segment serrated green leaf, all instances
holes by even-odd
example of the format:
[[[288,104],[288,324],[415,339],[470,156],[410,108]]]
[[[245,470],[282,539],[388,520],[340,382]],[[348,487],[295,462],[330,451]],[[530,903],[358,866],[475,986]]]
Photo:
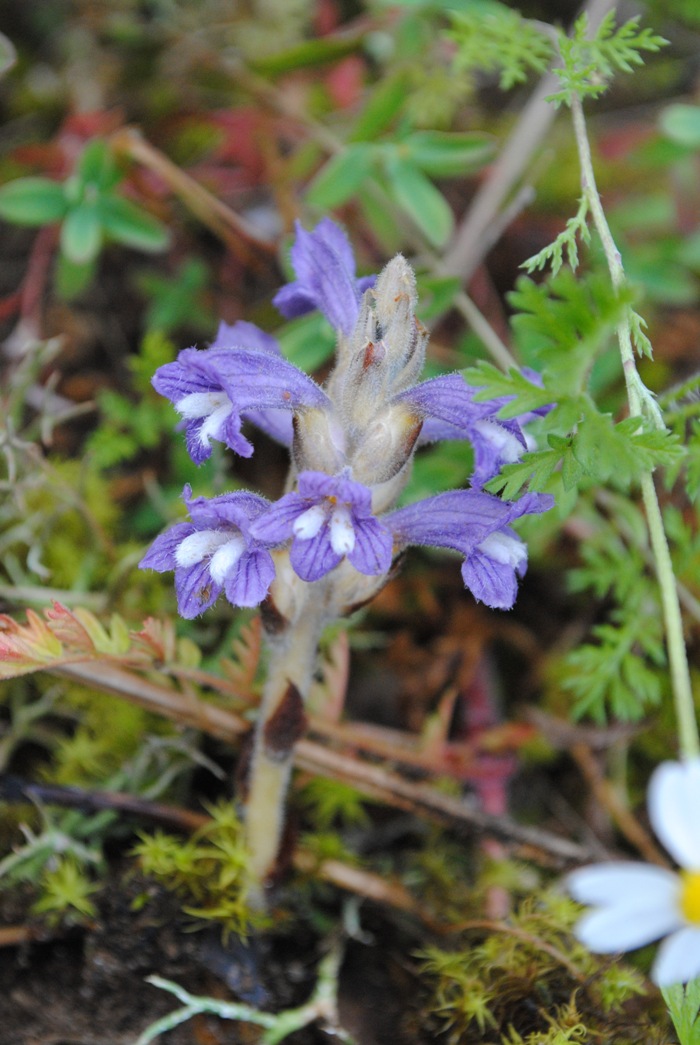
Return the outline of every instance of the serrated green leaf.
[[[62,219],[67,209],[67,202],[61,184],[42,177],[28,177],[9,182],[0,188],[0,217],[15,224],[35,226],[49,225]]]
[[[569,445],[565,450],[562,459],[561,470],[564,489],[568,491],[574,489],[578,484],[583,474],[583,469],[574,454],[572,449]]]
[[[537,23],[524,18],[520,13],[500,4],[474,4],[463,10],[450,11],[452,26],[449,36],[457,46],[453,65],[457,72],[498,71],[500,89],[507,90],[519,83],[525,82],[530,72],[544,73],[552,57],[552,42]]]
[[[72,262],[79,265],[87,263],[95,259],[99,252],[102,241],[102,231],[97,209],[94,204],[83,203],[70,211],[63,222],[61,229],[60,243],[63,254]]]
[[[401,142],[401,153],[403,157],[427,174],[436,177],[463,176],[481,168],[492,159],[495,150],[493,139],[483,134],[473,133],[455,133],[435,131],[416,131]]]
[[[695,979],[685,985],[679,984],[662,989],[662,994],[667,1005],[676,1031],[679,1038],[679,1045],[700,1045],[700,979]]]
[[[468,384],[478,389],[475,399],[478,403],[503,396],[513,397],[512,402],[502,407],[498,415],[503,419],[515,417],[519,415],[552,404],[553,395],[550,391],[532,383],[518,368],[512,367],[505,373],[492,364],[481,360],[476,366],[465,369],[463,375]]]
[[[561,451],[556,449],[527,452],[519,462],[505,465],[500,474],[486,484],[485,489],[489,492],[501,495],[504,500],[515,500],[526,486],[531,490],[539,492],[545,490],[562,457]]]
[[[306,198],[308,204],[322,210],[328,210],[340,205],[355,195],[372,172],[375,166],[376,149],[370,144],[362,142],[349,145],[343,152],[332,157],[320,170],[308,188]]]
[[[387,177],[387,188],[394,199],[420,230],[431,245],[437,248],[443,247],[451,236],[454,226],[454,218],[452,210],[443,196],[422,171],[407,161],[394,154],[390,154],[385,157],[385,169]]]
[[[167,248],[170,239],[168,229],[157,219],[130,201],[114,195],[104,195],[97,201],[97,215],[103,230],[111,239],[124,245],[148,252],[158,252]]]

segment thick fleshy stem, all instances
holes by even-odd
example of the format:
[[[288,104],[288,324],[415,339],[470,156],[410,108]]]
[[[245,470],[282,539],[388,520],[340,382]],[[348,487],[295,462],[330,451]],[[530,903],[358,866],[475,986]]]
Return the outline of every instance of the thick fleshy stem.
[[[700,756],[700,746],[677,587],[667,539],[652,473],[642,475],[641,486],[651,544],[662,602],[671,680],[678,726],[680,750],[685,759]],[[617,290],[625,286],[626,278],[620,254],[608,224],[596,183],[582,103],[575,95],[572,101],[572,116],[581,169],[582,188],[603,247],[613,287]],[[651,394],[644,385],[637,370],[632,337],[631,314],[628,306],[616,328],[628,398],[630,416],[642,418],[650,415],[658,425],[658,410]]]
[[[311,683],[317,654],[318,644],[325,621],[321,599],[308,598],[304,612],[279,635],[268,634],[269,658],[267,676],[257,721],[245,803],[245,826],[252,883],[249,899],[253,906],[263,907],[265,902],[265,884],[276,864],[284,826],[286,797],[292,769],[295,744],[304,733],[306,722],[304,707]]]

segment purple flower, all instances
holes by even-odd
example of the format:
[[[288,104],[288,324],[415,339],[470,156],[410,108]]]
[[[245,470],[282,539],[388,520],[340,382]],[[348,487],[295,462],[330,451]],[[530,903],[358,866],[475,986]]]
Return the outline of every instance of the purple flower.
[[[513,606],[517,592],[517,578],[523,576],[527,567],[527,550],[525,545],[510,528],[509,523],[525,514],[542,513],[555,503],[550,495],[529,493],[516,502],[505,502],[480,490],[471,489],[446,492],[397,510],[383,517],[383,521],[392,531],[399,545],[431,545],[450,548],[463,553],[462,578],[477,600],[492,608],[509,609]]]
[[[250,534],[251,523],[268,507],[268,502],[257,495],[241,491],[222,495],[209,500],[202,497],[192,499],[190,485],[185,485],[183,495],[192,522],[178,523],[157,538],[139,565],[160,572],[175,571],[175,586],[180,616],[190,620],[210,607],[223,591],[232,605],[249,607],[259,604],[265,597],[275,573],[272,557]]]
[[[337,566],[345,556],[361,574],[378,575],[389,571],[392,559],[392,538],[390,532],[372,514],[370,489],[348,478],[346,473],[334,477],[320,472],[306,471],[299,475],[298,490],[283,496],[252,524],[251,531],[257,540],[270,546],[282,545],[291,537],[290,562],[301,580],[316,581]]]
[[[192,348],[183,350],[176,361],[160,367],[153,378],[153,384],[157,391],[171,400],[184,421],[188,452],[197,465],[211,455],[210,439],[218,439],[243,457],[250,457],[253,452],[252,444],[241,433],[243,418],[260,411],[280,409],[293,412],[306,406],[327,407],[329,403],[327,396],[311,378],[293,365],[270,351],[256,351],[231,346],[199,350]]]
[[[210,347],[214,349],[250,349],[268,354],[282,359],[281,349],[277,339],[250,322],[240,320],[231,325],[221,322],[215,340]],[[292,417],[287,409],[260,409],[245,412],[244,419],[249,421],[277,442],[290,448],[293,440],[293,426]]]
[[[474,400],[477,390],[467,384],[459,373],[453,373],[428,380],[402,393],[397,399],[411,404],[421,412],[425,419],[419,440],[419,445],[446,439],[469,439],[474,449],[474,471],[471,478],[472,487],[481,487],[498,473],[503,465],[517,460],[527,448],[527,442],[518,421],[514,419],[503,420],[496,416],[507,400],[503,398],[480,402]]]
[[[355,261],[351,245],[342,229],[330,219],[324,218],[311,233],[296,222],[296,240],[290,251],[291,260],[297,279],[283,287],[276,295],[273,302],[285,318],[294,318],[318,308],[334,327],[346,336],[351,334],[358,316],[361,297],[364,291],[375,283],[375,276],[357,279],[355,275]]]

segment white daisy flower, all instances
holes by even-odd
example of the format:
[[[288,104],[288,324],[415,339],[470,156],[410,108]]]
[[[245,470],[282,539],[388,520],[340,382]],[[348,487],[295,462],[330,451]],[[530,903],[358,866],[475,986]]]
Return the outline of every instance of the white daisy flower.
[[[648,794],[648,806],[650,821],[658,837],[682,869],[677,873],[650,864],[615,862],[583,868],[568,876],[566,886],[575,900],[593,907],[577,924],[575,932],[579,940],[593,952],[612,953],[634,949],[665,937],[652,967],[651,978],[662,987],[691,980],[700,975],[700,758],[679,763],[667,762],[657,768],[651,778]]]

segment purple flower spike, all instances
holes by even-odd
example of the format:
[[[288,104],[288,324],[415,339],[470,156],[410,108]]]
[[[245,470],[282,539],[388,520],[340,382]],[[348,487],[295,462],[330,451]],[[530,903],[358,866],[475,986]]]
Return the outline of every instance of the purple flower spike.
[[[465,584],[477,599],[492,608],[511,609],[517,593],[517,578],[524,575],[527,565],[527,550],[525,545],[509,527],[509,523],[523,515],[545,512],[554,504],[553,498],[545,494],[527,494],[516,502],[505,502],[480,490],[472,489],[446,492],[397,510],[384,517],[384,521],[391,529],[400,545],[416,544],[452,548],[466,556],[461,571]]]
[[[368,277],[358,280],[355,276],[355,261],[351,246],[344,232],[330,219],[324,218],[311,233],[296,222],[296,239],[290,253],[292,263],[297,279],[283,287],[272,300],[284,317],[290,319],[318,308],[334,327],[346,336],[351,334],[358,316],[361,297],[364,290],[373,285],[376,277]]]
[[[258,605],[265,597],[275,574],[272,558],[268,550],[257,543],[250,533],[251,522],[267,509],[268,501],[247,492],[234,492],[211,499],[191,498],[191,488],[187,485],[182,493],[192,522],[176,524],[157,538],[139,565],[160,572],[175,571],[175,585],[180,616],[190,620],[210,607],[223,591],[233,605],[247,607]]]
[[[289,362],[270,352],[225,347],[201,351],[191,348],[180,353],[177,361],[160,367],[153,378],[153,384],[157,391],[171,400],[184,420],[188,451],[197,465],[210,456],[212,438],[223,442],[241,456],[250,457],[254,447],[241,433],[243,417],[255,416],[256,412],[279,409],[294,411],[306,406],[327,407],[329,402],[325,394],[313,380]]]
[[[339,564],[345,556],[361,574],[378,575],[389,571],[392,559],[392,538],[390,533],[372,514],[370,489],[344,475],[330,476],[320,472],[305,471],[299,475],[298,490],[285,495],[252,524],[251,531],[257,540],[270,546],[282,545],[291,537],[290,563],[304,582],[318,580]]]

